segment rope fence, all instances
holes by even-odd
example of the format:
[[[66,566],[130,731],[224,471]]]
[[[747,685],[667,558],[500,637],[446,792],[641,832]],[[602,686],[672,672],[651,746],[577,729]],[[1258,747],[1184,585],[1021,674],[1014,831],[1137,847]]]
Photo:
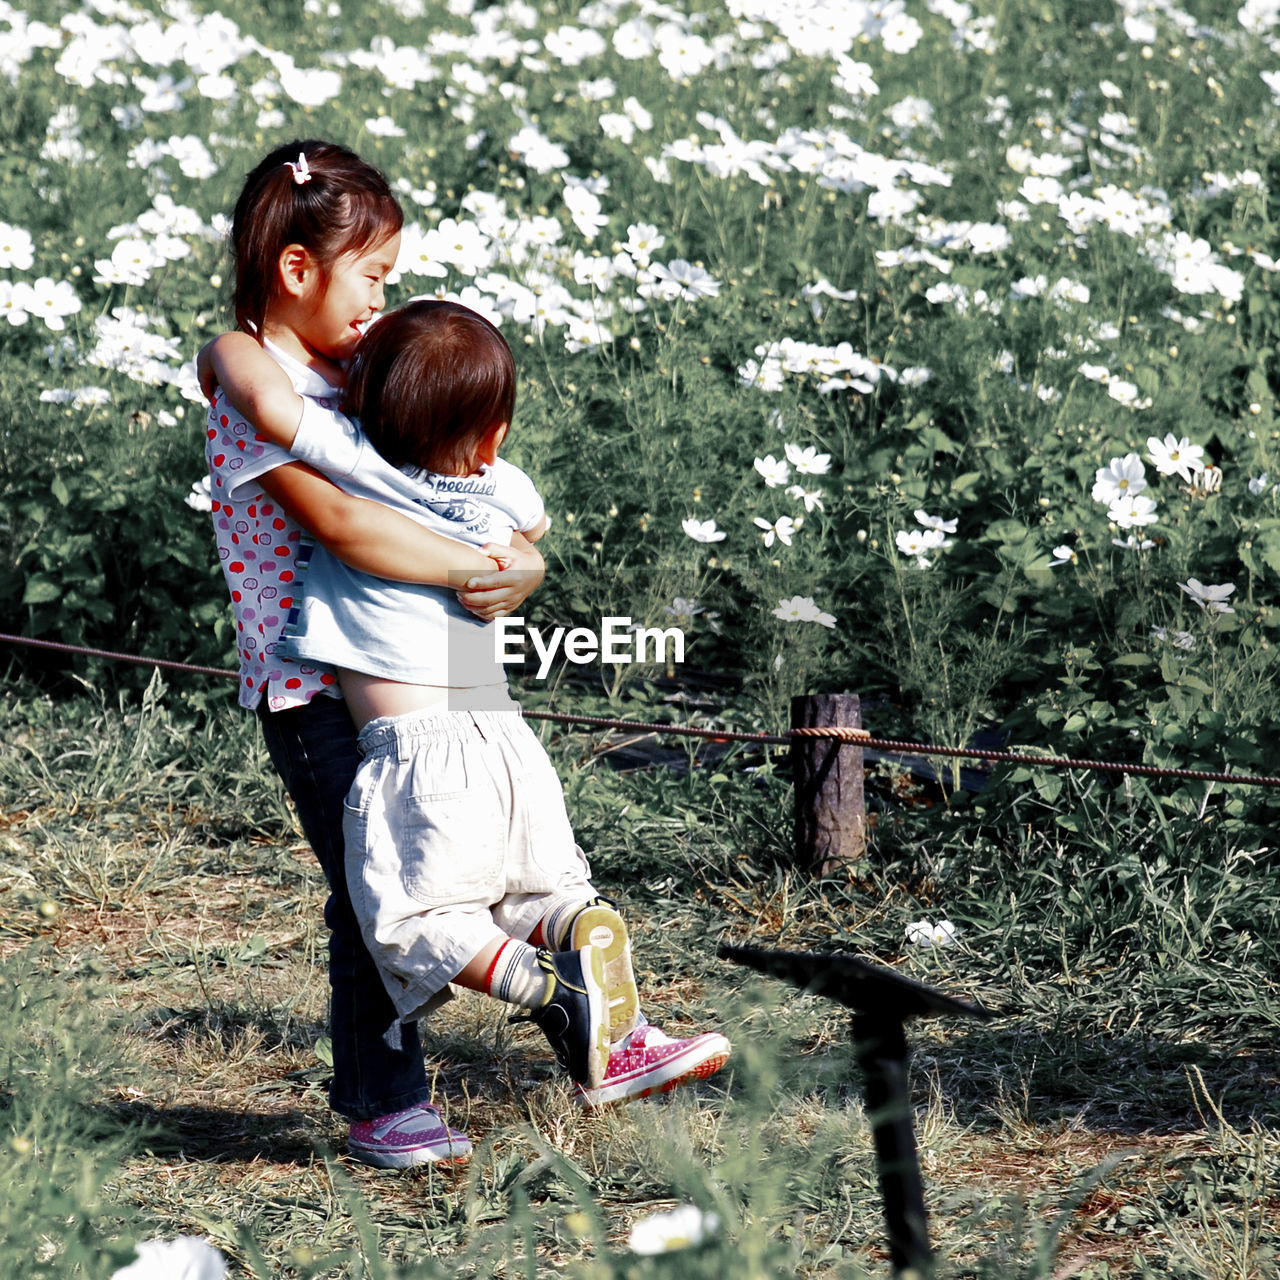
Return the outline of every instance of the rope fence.
[[[718,743],[737,742],[764,745],[791,746],[797,738],[827,739],[904,755],[947,757],[1066,770],[1087,770],[1112,774],[1278,788],[1280,777],[1160,766],[1117,761],[998,750],[877,737],[864,729],[836,726],[794,727],[782,733],[751,732],[628,720],[577,713],[529,710],[522,712],[526,718],[593,727],[703,739]],[[190,674],[238,680],[238,673],[230,670],[0,633],[0,642],[73,655],[86,656]]]

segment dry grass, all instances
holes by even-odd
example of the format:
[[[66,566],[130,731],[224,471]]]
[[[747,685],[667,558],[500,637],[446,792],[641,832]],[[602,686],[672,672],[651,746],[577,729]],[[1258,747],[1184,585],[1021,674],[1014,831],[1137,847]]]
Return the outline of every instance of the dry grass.
[[[323,881],[272,798],[221,814],[194,771],[156,769],[153,754],[181,758],[164,734],[109,780],[49,766],[48,726],[0,754],[0,960],[26,951],[65,981],[94,987],[125,1065],[94,1102],[105,1121],[136,1133],[135,1152],[112,1175],[108,1194],[160,1233],[206,1232],[252,1275],[369,1274],[370,1256],[405,1269],[436,1256],[456,1275],[518,1274],[530,1246],[541,1269],[608,1275],[633,1218],[686,1199],[715,1197],[758,1275],[853,1276],[885,1266],[879,1199],[843,1010],[714,961],[714,940],[723,934],[788,947],[845,947],[900,915],[909,890],[873,897],[859,882],[815,884],[788,873],[690,865],[684,884],[665,874],[616,886],[631,903],[639,974],[650,1016],[676,1032],[720,1024],[737,1046],[732,1067],[691,1091],[590,1117],[577,1111],[537,1032],[505,1022],[505,1010],[476,996],[451,1001],[430,1023],[424,1039],[438,1103],[478,1144],[470,1163],[397,1173],[367,1169],[344,1156],[344,1125],[326,1106]],[[1268,1250],[1280,1212],[1279,1062],[1274,1051],[1218,1052],[1075,1016],[1086,980],[1060,986],[1056,1011],[1044,991],[987,1028],[928,1022],[914,1029],[919,1148],[929,1190],[934,1240],[955,1275],[1254,1277],[1274,1274]],[[977,954],[881,956],[952,991],[998,1004],[1005,992]],[[24,752],[46,765],[18,767]]]

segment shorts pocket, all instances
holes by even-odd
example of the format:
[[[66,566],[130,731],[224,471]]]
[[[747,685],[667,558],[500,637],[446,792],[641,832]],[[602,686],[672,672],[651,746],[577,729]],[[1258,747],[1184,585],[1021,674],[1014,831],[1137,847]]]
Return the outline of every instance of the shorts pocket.
[[[403,802],[400,813],[399,834],[402,885],[408,897],[427,907],[473,904],[487,905],[502,895],[502,876],[505,844],[501,822],[491,795],[483,791],[461,790],[412,796]]]

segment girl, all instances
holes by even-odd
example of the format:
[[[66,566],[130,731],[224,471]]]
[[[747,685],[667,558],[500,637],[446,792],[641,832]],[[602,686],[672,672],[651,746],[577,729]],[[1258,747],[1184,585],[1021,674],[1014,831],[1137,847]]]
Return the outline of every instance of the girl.
[[[493,629],[459,612],[439,590],[384,582],[318,553],[309,568],[288,645],[306,658],[332,660],[359,727],[362,761],[346,807],[347,869],[357,915],[401,1019],[414,1020],[454,982],[528,1008],[577,1084],[579,1101],[594,1106],[663,1091],[710,1074],[728,1060],[729,1044],[718,1032],[672,1040],[640,1016],[625,926],[613,906],[595,895],[585,860],[573,839],[555,771],[508,695],[504,668],[496,659]],[[537,539],[547,526],[541,501],[527,476],[497,457],[515,406],[515,365],[500,332],[473,311],[446,301],[415,301],[379,320],[362,341],[351,367],[347,400],[360,412],[368,437],[347,422],[345,441],[334,435],[332,416],[305,402],[253,344],[234,334],[216,341],[209,354],[219,378],[264,433],[338,478],[344,487],[392,503],[461,541],[490,545],[518,529]]]
[[[332,1107],[351,1120],[349,1149],[360,1160],[383,1167],[404,1167],[469,1153],[466,1137],[444,1124],[431,1099],[416,1023],[401,1023],[361,939],[343,871],[342,801],[357,771],[356,731],[332,670],[320,663],[295,662],[282,652],[281,635],[298,574],[311,552],[311,538],[359,568],[395,579],[448,583],[451,569],[466,579],[462,603],[488,618],[516,609],[542,577],[542,559],[527,543],[503,549],[505,572],[477,548],[463,548],[376,503],[350,496],[264,438],[218,394],[209,412],[206,451],[211,477],[218,551],[233,604],[240,661],[240,705],[258,712],[268,752],[288,791],[330,888],[324,916],[330,931],[331,1032],[333,1047]],[[292,388],[315,404],[334,405],[362,325],[383,307],[383,283],[396,258],[403,215],[383,176],[346,148],[315,140],[298,140],[276,149],[249,174],[233,213],[234,311],[238,328],[285,373]]]

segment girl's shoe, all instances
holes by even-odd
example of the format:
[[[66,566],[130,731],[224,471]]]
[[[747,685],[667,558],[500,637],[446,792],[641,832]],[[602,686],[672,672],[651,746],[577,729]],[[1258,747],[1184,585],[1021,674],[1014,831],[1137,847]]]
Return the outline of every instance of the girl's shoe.
[[[604,1079],[598,1088],[578,1087],[575,1092],[576,1101],[585,1108],[594,1108],[666,1092],[709,1076],[726,1064],[732,1051],[728,1040],[721,1033],[707,1032],[685,1039],[673,1039],[643,1019],[625,1040],[613,1046]]]
[[[364,1163],[378,1167],[402,1169],[433,1162],[463,1160],[472,1154],[472,1146],[465,1134],[448,1126],[433,1105],[424,1102],[404,1110],[371,1120],[352,1122],[347,1150],[351,1155]]]

